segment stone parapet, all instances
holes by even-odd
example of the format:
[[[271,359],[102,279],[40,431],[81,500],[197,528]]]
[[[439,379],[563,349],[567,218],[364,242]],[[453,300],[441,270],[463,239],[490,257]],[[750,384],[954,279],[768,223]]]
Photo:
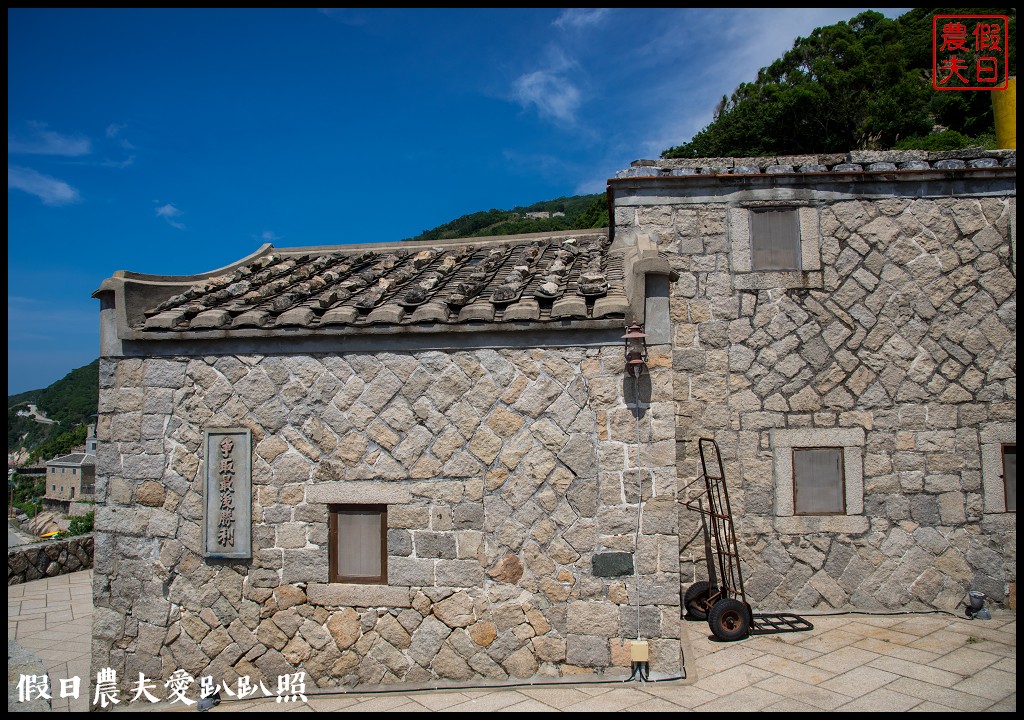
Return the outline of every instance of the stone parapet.
[[[879,172],[934,170],[952,170],[970,168],[1015,167],[1016,150],[986,150],[974,148],[954,151],[895,150],[889,151],[852,151],[848,153],[787,156],[655,159],[634,161],[630,167],[617,172],[615,178],[656,177],[683,177],[697,175],[716,175],[735,174],[740,175],[763,174]]]
[[[93,535],[89,534],[66,539],[20,546],[8,549],[8,585],[13,585],[49,577],[75,572],[93,567],[94,539]]]

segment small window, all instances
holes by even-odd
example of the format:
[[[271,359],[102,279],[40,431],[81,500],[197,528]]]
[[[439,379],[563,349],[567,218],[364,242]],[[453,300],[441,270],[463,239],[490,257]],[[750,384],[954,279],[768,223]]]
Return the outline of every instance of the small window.
[[[51,486],[51,490],[55,492],[56,490],[56,484],[52,484]]]
[[[800,230],[798,213],[794,208],[784,210],[751,210],[750,215],[750,232],[752,271],[801,271],[801,251]]]
[[[1002,444],[1003,468],[1003,478],[1005,494],[1005,508],[1007,512],[1016,512],[1016,448],[1015,444]]]
[[[70,497],[72,500],[75,496],[75,489],[76,488],[72,487],[70,489]]]
[[[846,514],[843,448],[836,448],[802,448],[793,450],[794,515],[821,515]]]
[[[330,505],[329,549],[330,582],[387,584],[387,557],[386,553],[387,511],[385,505]]]

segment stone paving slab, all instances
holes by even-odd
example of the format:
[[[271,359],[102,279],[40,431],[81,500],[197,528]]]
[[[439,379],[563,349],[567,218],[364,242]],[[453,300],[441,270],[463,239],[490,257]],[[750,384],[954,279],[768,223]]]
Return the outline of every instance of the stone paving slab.
[[[596,712],[760,711],[765,712],[892,711],[938,712],[1016,711],[1016,622],[1013,613],[999,611],[991,621],[971,620],[950,615],[846,615],[810,617],[816,628],[810,632],[755,636],[733,644],[715,641],[704,623],[682,623],[681,631],[687,679],[660,683],[540,684],[493,689],[461,688],[366,694],[349,691],[336,694],[308,695],[308,703],[280,703],[265,697],[221,703],[214,712]],[[82,677],[80,698],[53,698],[54,712],[80,712],[90,709],[91,570],[9,588],[9,636],[38,658],[49,675],[51,687],[59,688],[60,679]],[[195,712],[195,707],[163,701],[153,706],[122,702],[114,711]],[[24,602],[33,602],[33,611],[27,614]],[[68,603],[76,620],[68,620]]]

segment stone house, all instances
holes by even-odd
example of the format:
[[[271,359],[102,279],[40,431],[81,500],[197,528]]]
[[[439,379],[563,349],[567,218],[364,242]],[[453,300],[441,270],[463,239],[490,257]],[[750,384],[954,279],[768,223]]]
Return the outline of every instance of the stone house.
[[[1003,603],[1015,578],[1015,154],[851,156],[638,162],[608,183],[614,223],[610,229],[450,242],[278,249],[267,246],[227,268],[186,278],[117,273],[102,284],[96,535],[94,665],[114,668],[122,680],[165,677],[177,668],[229,682],[241,675],[270,678],[302,668],[319,686],[565,676],[628,670],[630,639],[649,640],[652,672],[668,677],[680,672],[680,589],[703,572],[696,520],[680,503],[697,471],[694,440],[714,437],[724,456],[751,602],[758,608],[953,608],[970,588]],[[627,375],[622,330],[632,321],[644,323],[648,356],[639,380]]]
[[[73,453],[52,459],[46,463],[46,481],[44,497],[44,504],[50,507],[61,507],[66,511],[71,503],[80,500],[92,500],[95,488],[96,460],[95,455],[87,453]]]

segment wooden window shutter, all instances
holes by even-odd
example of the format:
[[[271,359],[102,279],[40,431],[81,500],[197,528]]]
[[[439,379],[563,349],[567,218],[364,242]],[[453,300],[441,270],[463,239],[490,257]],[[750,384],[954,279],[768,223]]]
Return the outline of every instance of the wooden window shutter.
[[[333,505],[330,511],[330,573],[332,582],[387,583],[386,552],[387,514],[385,505]]]

